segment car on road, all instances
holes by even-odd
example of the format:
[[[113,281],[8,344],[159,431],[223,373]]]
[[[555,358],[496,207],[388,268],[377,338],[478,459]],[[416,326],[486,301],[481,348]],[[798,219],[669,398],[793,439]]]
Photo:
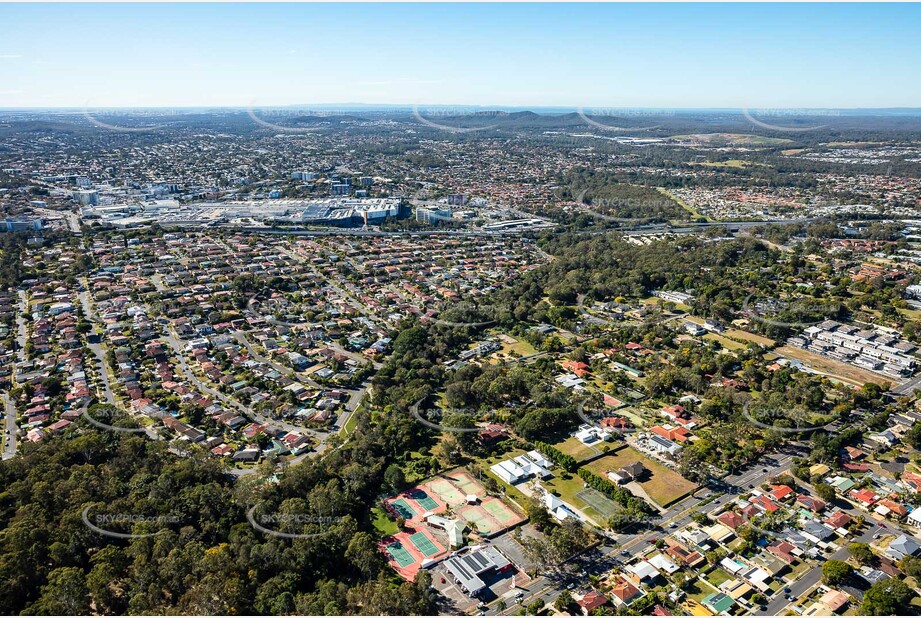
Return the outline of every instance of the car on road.
[[[567,591],[568,590],[573,590],[575,587],[575,583],[571,582],[566,586]]]

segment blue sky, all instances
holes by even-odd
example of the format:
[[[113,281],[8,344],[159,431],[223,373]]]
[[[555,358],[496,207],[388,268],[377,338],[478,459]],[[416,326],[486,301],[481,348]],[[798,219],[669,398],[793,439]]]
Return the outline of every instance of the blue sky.
[[[457,104],[522,106],[828,108],[873,107],[921,107],[921,4],[467,4],[0,4],[0,107],[41,106],[251,106],[323,103]]]

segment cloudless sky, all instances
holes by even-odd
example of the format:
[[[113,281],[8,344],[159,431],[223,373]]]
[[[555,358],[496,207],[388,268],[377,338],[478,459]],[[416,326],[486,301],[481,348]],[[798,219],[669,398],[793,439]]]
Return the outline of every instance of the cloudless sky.
[[[203,106],[255,106],[322,103],[458,104],[519,106],[827,108],[874,107],[921,107],[921,4],[127,4],[0,4],[0,107]]]

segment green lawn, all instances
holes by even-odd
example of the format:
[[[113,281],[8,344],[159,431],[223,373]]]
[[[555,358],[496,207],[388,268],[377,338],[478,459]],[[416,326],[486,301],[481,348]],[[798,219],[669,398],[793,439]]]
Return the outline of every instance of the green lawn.
[[[351,413],[349,417],[343,427],[343,431],[347,436],[351,434],[354,430],[357,424],[357,414],[358,410],[354,411],[356,412]]]
[[[386,511],[380,507],[374,507],[372,511],[373,518],[372,523],[375,529],[379,532],[381,537],[389,536],[397,533],[399,530],[395,522],[390,519]]]
[[[602,451],[602,446],[608,443],[598,443],[594,449],[584,444],[574,437],[570,437],[565,440],[552,445],[557,449],[563,453],[571,456],[578,461],[582,461],[596,455]]]
[[[721,569],[718,568],[707,574],[706,578],[708,582],[715,587],[719,588],[719,585],[730,579],[730,575]]]

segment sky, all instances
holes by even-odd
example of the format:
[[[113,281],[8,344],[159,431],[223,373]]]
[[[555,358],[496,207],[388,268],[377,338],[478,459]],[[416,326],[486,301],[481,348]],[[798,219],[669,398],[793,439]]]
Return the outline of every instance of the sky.
[[[344,103],[545,107],[710,108],[716,107],[761,109],[921,107],[921,4],[163,4],[0,4],[0,107],[250,107]]]

